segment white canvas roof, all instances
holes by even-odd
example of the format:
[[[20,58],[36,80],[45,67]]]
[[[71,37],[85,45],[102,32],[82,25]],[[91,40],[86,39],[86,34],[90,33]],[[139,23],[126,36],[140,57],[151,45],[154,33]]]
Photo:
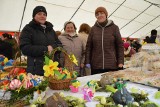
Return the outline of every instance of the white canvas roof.
[[[3,31],[15,31],[22,30],[24,26],[32,20],[32,13],[35,6],[40,5],[45,6],[48,14],[46,19],[51,22],[54,26],[55,31],[56,30],[60,30],[60,32],[63,28],[64,23],[69,20],[74,21],[78,29],[81,23],[88,23],[92,27],[96,20],[94,12],[96,8],[100,6],[104,6],[107,10],[109,14],[109,19],[113,20],[115,24],[119,26],[122,37],[127,37],[129,36],[135,38],[139,38],[144,37],[147,35],[149,35],[151,30],[154,29],[160,30],[160,0],[0,0],[0,30]],[[23,12],[24,11],[24,15],[23,20],[22,20]],[[21,19],[22,21],[22,26],[20,27],[21,23]],[[26,7],[25,7],[25,3],[26,3]],[[24,6],[25,8],[25,12],[24,10]]]

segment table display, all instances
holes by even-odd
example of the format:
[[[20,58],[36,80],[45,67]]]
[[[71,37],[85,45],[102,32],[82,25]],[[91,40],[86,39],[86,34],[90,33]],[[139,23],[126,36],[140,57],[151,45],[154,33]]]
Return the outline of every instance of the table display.
[[[46,98],[50,97],[53,93],[58,92],[63,92],[64,94],[64,96],[73,96],[77,97],[78,95],[78,98],[83,98],[83,94],[82,90],[83,86],[85,86],[88,81],[95,80],[99,80],[101,79],[101,75],[103,74],[98,74],[94,75],[86,76],[82,77],[78,77],[77,80],[80,81],[81,85],[79,88],[79,91],[76,93],[74,93],[69,90],[70,91],[60,90],[53,90],[48,87],[46,91],[43,93]],[[127,86],[126,88],[130,91],[134,88],[138,90],[142,90],[149,94],[148,97],[150,100],[151,101],[156,102],[154,103],[160,104],[160,100],[159,102],[160,99],[155,99],[154,97],[155,93],[159,90],[156,88],[155,88],[147,86],[134,83],[130,82],[129,83],[128,81]],[[94,98],[96,96],[102,96],[107,97],[112,93],[106,92],[95,92],[94,94]],[[93,100],[89,102],[87,102],[84,104],[88,107],[96,107],[96,103],[97,104],[100,102]],[[34,101],[30,101],[31,103]],[[2,99],[2,96],[1,97]],[[35,98],[36,100],[36,97]]]
[[[1,79],[0,83],[2,83],[0,89],[0,103],[5,100],[10,100],[15,98],[18,103],[18,99],[25,101],[27,101],[30,106],[33,107],[39,104],[47,106],[51,104],[52,100],[56,104],[60,104],[56,102],[59,101],[63,102],[66,101],[68,105],[72,106],[83,107],[95,107],[112,105],[117,106],[117,105],[122,106],[130,104],[134,104],[139,105],[143,105],[149,101],[155,103],[155,107],[160,107],[156,104],[160,104],[160,72],[155,70],[150,72],[148,69],[144,69],[141,65],[146,66],[144,62],[149,61],[155,62],[159,61],[156,56],[152,54],[148,54],[144,56],[144,54],[139,54],[140,61],[141,63],[137,65],[134,63],[135,59],[130,63],[137,66],[132,66],[124,70],[93,75],[81,77],[77,77],[77,73],[74,71],[72,71],[72,67],[67,68],[59,68],[57,62],[53,62],[50,58],[45,56],[45,60],[44,71],[45,78],[40,77],[35,75],[27,74],[24,69],[12,70],[15,72],[9,72],[9,76],[5,71],[2,75],[5,77]],[[58,81],[56,82],[69,79],[70,80],[67,84],[67,89],[61,87],[57,88],[59,85],[55,88],[53,84],[48,84],[50,79]],[[71,56],[67,58],[72,62],[76,62],[75,58],[69,59]],[[22,92],[27,93],[29,94],[23,96]],[[152,64],[152,68],[155,68],[156,64]],[[64,81],[60,84],[63,86]],[[64,100],[59,100],[63,98]],[[139,100],[144,102],[139,102]]]
[[[147,86],[134,83],[130,82],[127,83],[127,88],[130,92],[134,86],[134,88],[140,90],[144,90],[144,91],[149,94],[148,97],[150,100],[158,104],[160,104],[160,99],[155,99],[154,97],[155,93],[159,90],[158,89],[151,87]],[[57,90],[52,90],[48,88],[47,92],[46,90],[46,95],[49,97],[51,95],[55,92],[63,92],[65,96],[73,96],[77,97],[78,96],[79,98],[83,98],[83,94],[81,90],[83,88],[81,87],[80,88],[78,93],[72,93],[71,91]],[[95,75],[88,76],[82,77],[78,77],[77,80],[79,80],[81,82],[81,86],[82,86],[84,86],[88,81],[93,80],[94,77],[94,80],[100,80],[102,74],[97,74]],[[107,97],[111,94],[110,93],[104,92],[96,92],[94,93],[94,97],[97,96],[103,96]],[[100,102],[93,100],[91,102],[87,102],[86,105],[88,107],[96,107],[96,103],[97,104]]]

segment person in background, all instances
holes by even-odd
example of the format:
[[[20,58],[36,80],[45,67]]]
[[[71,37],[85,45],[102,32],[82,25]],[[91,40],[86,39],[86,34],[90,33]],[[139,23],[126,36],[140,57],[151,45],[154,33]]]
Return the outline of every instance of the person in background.
[[[47,52],[51,53],[53,49],[59,46],[61,46],[61,42],[59,41],[57,36],[56,35],[55,31],[53,30],[53,26],[50,22],[46,21],[47,16],[47,12],[45,8],[46,7],[40,6],[36,6],[33,11],[32,17],[33,17],[32,21],[24,27],[21,33],[20,38],[20,48],[23,54],[27,56],[27,67],[26,71],[29,73],[35,74],[43,76],[44,74],[43,66],[44,62],[44,54]]]
[[[20,51],[18,43],[14,37],[13,38],[11,34],[5,34],[7,35],[11,38],[5,40],[12,45],[12,58],[15,59],[19,57],[20,57],[21,53],[20,55]]]
[[[59,36],[61,35],[61,31],[55,31],[56,35]]]
[[[2,35],[0,41],[0,54],[8,58],[9,59],[13,59],[13,54],[12,56],[13,51],[12,48],[12,44],[7,41],[10,39],[12,39],[12,36],[6,33],[5,33],[3,34]]]
[[[78,66],[75,65],[74,69],[79,73],[79,76],[81,76],[80,73],[81,75],[80,71],[81,70],[79,69],[84,67],[84,51],[83,47],[84,47],[82,42],[80,38],[78,36],[76,32],[76,27],[74,23],[75,22],[70,21],[66,21],[68,22],[65,22],[64,27],[64,33],[61,34],[63,35],[58,36],[58,37],[62,44],[64,49],[66,50],[68,54],[74,54],[76,58],[78,61]]]
[[[142,45],[140,44],[138,40],[136,40],[135,42],[134,40],[133,47],[136,52],[140,52],[141,50]]]
[[[86,50],[86,45],[89,33],[91,28],[87,23],[82,23],[84,24],[81,24],[78,32],[79,34],[78,35],[82,42],[84,47],[84,50]],[[81,74],[82,73],[81,75],[85,75],[85,76],[87,75],[91,75],[91,69],[86,67],[85,67],[80,70],[82,70]],[[84,62],[84,61],[83,60],[83,62]]]
[[[150,43],[156,43],[157,32],[158,31],[154,29],[152,30],[151,31]]]
[[[149,36],[146,36],[144,40],[144,43],[142,44],[146,43],[150,43],[150,39]]]
[[[91,30],[89,34],[88,41],[87,40],[86,50],[85,63],[87,67],[91,67],[91,74],[103,73],[105,72],[118,70],[123,68],[124,60],[124,49],[122,40],[120,32],[118,26],[114,24],[115,23],[111,20],[108,20],[108,14],[107,10],[103,7],[98,7],[95,11],[95,16],[97,20]]]
[[[136,51],[132,48],[128,42],[125,42],[124,45],[124,56],[126,60],[129,60],[132,55],[136,53]]]

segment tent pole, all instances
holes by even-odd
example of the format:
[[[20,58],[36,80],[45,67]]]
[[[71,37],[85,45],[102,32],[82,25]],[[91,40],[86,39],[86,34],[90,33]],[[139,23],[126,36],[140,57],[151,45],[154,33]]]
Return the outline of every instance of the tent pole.
[[[152,4],[149,6],[144,10],[131,20],[123,26],[120,28],[120,30],[127,26],[129,24],[137,18],[143,13],[147,10],[152,6]]]
[[[123,3],[122,3],[116,8],[117,9],[113,11],[108,17],[108,18],[114,14],[126,1],[127,0],[124,0]]]
[[[82,2],[77,9],[69,20],[70,21],[74,16],[80,8],[84,2],[85,0],[82,1]],[[62,28],[61,32],[63,30]]]
[[[18,31],[18,33],[19,31],[18,40],[19,42],[20,32],[23,20],[26,7],[27,3],[28,0],[26,0],[25,3],[22,16],[20,26]],[[21,54],[22,54],[20,50],[20,64],[22,59],[21,58]]]
[[[25,5],[24,5],[23,14],[22,15],[20,26],[18,32],[20,32],[22,24],[27,3],[28,0],[25,1]],[[20,33],[19,33],[20,34]]]

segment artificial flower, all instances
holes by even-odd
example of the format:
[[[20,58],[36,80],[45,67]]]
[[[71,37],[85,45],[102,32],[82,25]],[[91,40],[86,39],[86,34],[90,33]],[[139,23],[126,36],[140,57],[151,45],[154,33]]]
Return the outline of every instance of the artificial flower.
[[[44,72],[45,70],[44,76],[49,77],[49,76],[53,76],[54,74],[54,70],[58,70],[58,66],[57,68],[58,64],[58,62],[54,62],[51,60],[49,60],[49,64],[48,65],[44,65],[43,68]]]
[[[66,78],[69,79],[71,78],[71,74],[67,69],[63,69],[63,72],[67,75]]]
[[[75,56],[73,55],[75,54],[70,54],[69,57],[73,63],[77,65],[78,67],[78,62]]]
[[[66,74],[62,73],[61,73],[57,70],[54,71],[55,77],[56,79],[61,80],[65,79],[66,78]]]
[[[76,88],[80,86],[80,82],[77,80],[73,80],[71,81],[72,85],[72,86],[76,87]]]

